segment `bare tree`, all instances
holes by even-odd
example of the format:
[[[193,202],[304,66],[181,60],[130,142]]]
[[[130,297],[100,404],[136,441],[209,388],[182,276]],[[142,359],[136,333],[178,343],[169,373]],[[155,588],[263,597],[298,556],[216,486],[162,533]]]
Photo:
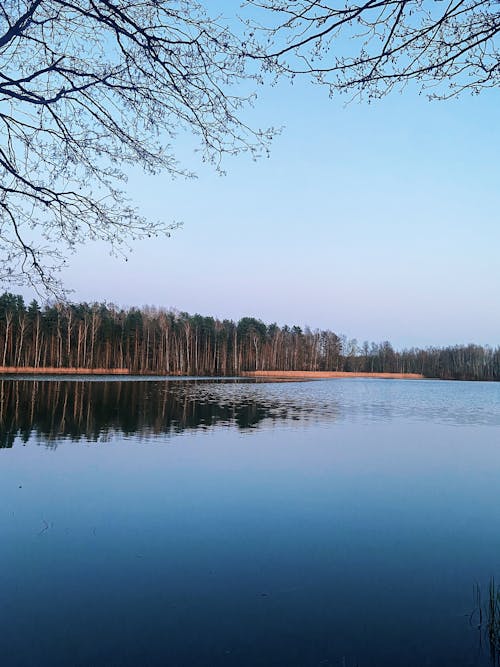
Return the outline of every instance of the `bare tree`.
[[[365,98],[379,98],[395,88],[400,88],[415,80],[420,90],[439,98],[457,95],[465,90],[476,93],[487,87],[498,86],[500,79],[500,60],[497,36],[500,30],[500,7],[496,0],[367,0],[360,3],[350,0],[246,0],[258,15],[248,23],[254,42],[266,67],[281,74],[297,75],[310,74],[320,83],[328,85],[332,93],[338,91]]]
[[[241,41],[216,19],[210,17],[196,2],[181,0],[4,0],[0,5],[0,280],[57,288],[54,273],[69,251],[88,239],[102,239],[114,247],[121,242],[168,231],[172,225],[146,220],[132,207],[123,190],[127,165],[140,165],[150,173],[166,170],[171,176],[189,174],[177,161],[170,143],[181,128],[191,130],[199,139],[203,158],[220,167],[221,155],[249,151],[255,155],[266,149],[270,133],[251,130],[241,119],[240,110],[252,99],[233,90],[235,85],[258,76],[247,71],[248,58]]]

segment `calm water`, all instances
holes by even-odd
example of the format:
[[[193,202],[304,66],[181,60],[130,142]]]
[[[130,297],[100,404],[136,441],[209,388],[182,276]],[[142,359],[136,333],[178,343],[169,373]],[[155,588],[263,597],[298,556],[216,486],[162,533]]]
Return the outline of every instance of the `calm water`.
[[[349,380],[275,384],[227,381],[87,380],[2,380],[0,384],[0,661],[2,666],[166,665],[175,667],[236,666],[249,667],[491,665],[488,644],[474,611],[473,585],[477,582],[486,596],[490,576],[500,577],[500,384],[419,381]]]

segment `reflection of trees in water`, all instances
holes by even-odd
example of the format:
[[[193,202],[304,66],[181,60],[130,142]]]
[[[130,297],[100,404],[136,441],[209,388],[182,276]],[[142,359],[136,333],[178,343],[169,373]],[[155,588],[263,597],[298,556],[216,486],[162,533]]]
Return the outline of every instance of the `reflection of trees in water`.
[[[180,433],[189,429],[208,428],[217,425],[235,425],[242,429],[257,427],[266,419],[276,422],[311,418],[315,412],[313,407],[274,395],[270,396],[264,392],[244,391],[244,385],[235,386],[236,391],[226,392],[217,391],[217,384],[203,382],[80,381],[0,380],[0,448],[11,447],[18,436],[24,443],[34,436],[48,444],[62,438],[95,440],[117,431],[125,435],[139,434],[144,437],[155,435]],[[237,384],[226,380],[224,384]]]

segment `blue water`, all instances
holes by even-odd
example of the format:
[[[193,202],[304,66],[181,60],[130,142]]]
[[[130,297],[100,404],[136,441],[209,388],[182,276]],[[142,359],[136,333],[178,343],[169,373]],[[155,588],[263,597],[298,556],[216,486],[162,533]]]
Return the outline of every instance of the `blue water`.
[[[500,384],[425,381],[347,380],[278,384],[200,381],[108,381],[104,378],[93,382],[5,380],[0,385],[0,432],[4,446],[0,451],[0,658],[2,666],[60,665],[285,666],[350,666],[492,665],[484,624],[480,627],[472,588],[478,583],[485,603],[490,576],[500,577]]]

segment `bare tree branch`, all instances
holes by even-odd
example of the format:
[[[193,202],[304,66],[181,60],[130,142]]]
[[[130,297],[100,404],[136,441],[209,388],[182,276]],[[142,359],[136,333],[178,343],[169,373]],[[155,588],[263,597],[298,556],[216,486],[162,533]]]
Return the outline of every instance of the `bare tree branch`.
[[[200,4],[185,0],[3,0],[0,7],[0,280],[38,285],[53,291],[58,287],[54,272],[69,252],[88,239],[103,239],[116,249],[122,242],[169,231],[169,223],[148,221],[133,208],[124,191],[127,167],[138,164],[151,173],[165,171],[172,176],[192,174],[177,162],[172,145],[179,130],[188,129],[198,137],[204,159],[220,170],[222,156],[248,150],[254,157],[266,151],[274,130],[254,131],[243,121],[242,110],[254,100],[252,94],[241,93],[268,76],[308,75],[334,91],[372,100],[413,81],[432,97],[445,97],[498,85],[500,74],[499,50],[500,6],[492,0],[364,0],[359,4],[344,0],[246,0],[246,33],[239,36],[220,19],[210,17]]]
[[[309,74],[319,83],[329,86],[331,92],[344,92],[367,99],[378,98],[413,81],[431,97],[444,98],[457,95],[466,90],[476,94],[484,88],[498,86],[500,79],[500,59],[498,47],[498,34],[500,30],[500,5],[493,0],[372,0],[359,4],[347,1],[287,0],[246,0],[245,5],[262,17],[261,22],[253,18],[247,22],[252,40],[251,47],[259,51],[257,58],[262,61],[264,69],[287,75]]]
[[[220,21],[210,17],[197,2],[175,0],[3,0],[0,15],[0,279],[20,283],[30,282],[54,290],[58,286],[53,272],[71,250],[88,239],[103,239],[116,248],[123,242],[171,230],[169,223],[147,221],[132,207],[119,183],[125,181],[126,165],[140,165],[150,173],[191,176],[177,161],[173,150],[164,142],[174,140],[179,129],[188,129],[198,137],[204,159],[219,168],[222,155],[247,151],[256,156],[266,151],[273,131],[255,132],[241,120],[241,111],[253,98],[232,92],[236,85],[259,77],[247,71],[248,57],[243,52],[241,41]]]

